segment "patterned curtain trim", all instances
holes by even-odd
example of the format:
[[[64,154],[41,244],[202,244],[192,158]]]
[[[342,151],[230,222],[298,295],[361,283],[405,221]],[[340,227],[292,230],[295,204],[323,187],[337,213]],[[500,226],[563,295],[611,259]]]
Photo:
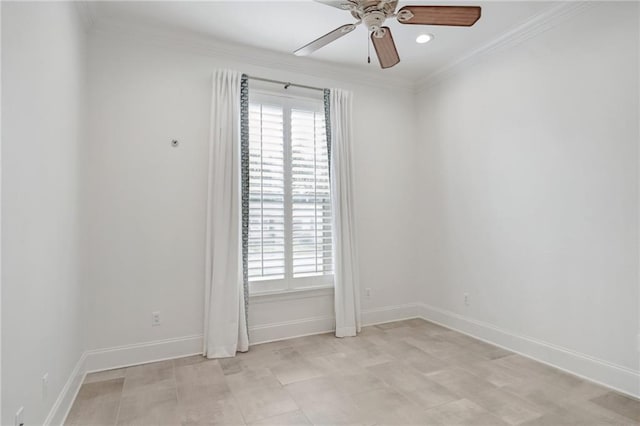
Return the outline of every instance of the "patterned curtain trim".
[[[241,97],[240,101],[241,113],[240,117],[241,133],[241,183],[242,223],[242,260],[243,282],[245,309],[245,316],[247,327],[247,334],[249,333],[248,326],[249,285],[248,276],[248,243],[249,221],[249,101],[248,76],[244,74],[241,77]]]
[[[324,107],[325,119],[326,135],[327,147],[328,160],[329,174],[329,178],[331,178],[331,134],[330,111],[330,89],[324,89],[323,92]]]

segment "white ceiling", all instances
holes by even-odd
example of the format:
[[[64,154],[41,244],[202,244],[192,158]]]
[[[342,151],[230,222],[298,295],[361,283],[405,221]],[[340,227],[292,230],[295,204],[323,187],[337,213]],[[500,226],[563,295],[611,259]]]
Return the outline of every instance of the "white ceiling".
[[[218,40],[289,53],[341,25],[355,21],[349,12],[311,1],[234,1],[106,1],[92,3],[94,19],[98,22],[117,23],[130,26],[141,26],[193,33]],[[367,65],[367,31],[363,26],[311,55],[316,59],[389,74],[388,76],[419,79],[454,62],[466,54],[485,45],[505,33],[519,26],[558,3],[539,1],[468,1],[464,2],[442,1],[400,1],[398,6],[427,4],[434,5],[478,5],[482,7],[482,17],[472,28],[404,25],[394,20],[387,20],[386,25],[390,26],[402,61],[392,69],[380,70],[372,48],[372,63]],[[415,42],[416,36],[425,32],[435,35],[435,39],[429,43],[420,45]]]

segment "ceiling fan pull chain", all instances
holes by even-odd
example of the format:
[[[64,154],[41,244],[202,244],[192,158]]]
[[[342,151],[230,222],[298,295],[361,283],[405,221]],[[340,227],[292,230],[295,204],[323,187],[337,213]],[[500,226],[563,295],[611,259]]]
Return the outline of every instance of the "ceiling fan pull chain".
[[[367,32],[367,42],[368,54],[367,63],[369,64],[371,63],[370,54],[370,47],[371,43],[370,41],[369,32]]]

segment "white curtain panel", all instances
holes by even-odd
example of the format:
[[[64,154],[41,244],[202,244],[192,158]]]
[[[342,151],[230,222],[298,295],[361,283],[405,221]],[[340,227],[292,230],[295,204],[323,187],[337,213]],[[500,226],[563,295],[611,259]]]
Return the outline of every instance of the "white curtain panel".
[[[360,331],[361,323],[358,271],[358,262],[356,246],[354,204],[353,138],[352,133],[352,96],[350,92],[337,89],[330,89],[330,106],[331,154],[330,167],[334,238],[333,242],[335,286],[336,337],[343,337],[354,336]]]
[[[241,73],[227,70],[215,70],[213,77],[213,85],[209,150],[208,194],[207,201],[205,307],[204,344],[203,353],[208,358],[234,357],[237,351],[246,352],[249,346],[246,320],[242,270],[241,221],[241,158],[240,119]]]

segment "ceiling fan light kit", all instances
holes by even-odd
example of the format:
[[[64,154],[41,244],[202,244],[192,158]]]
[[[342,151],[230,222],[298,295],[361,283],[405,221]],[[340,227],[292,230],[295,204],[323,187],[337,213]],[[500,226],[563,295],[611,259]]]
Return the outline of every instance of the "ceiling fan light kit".
[[[458,26],[469,27],[475,24],[481,16],[481,8],[476,6],[404,6],[396,14],[397,0],[315,0],[320,3],[350,12],[357,21],[351,24],[343,25],[293,52],[299,56],[306,56],[347,34],[353,31],[358,25],[363,24],[367,27],[382,69],[394,67],[400,60],[390,27],[383,26],[386,19],[395,17],[400,24],[421,25]],[[432,34],[424,34],[415,39],[419,43],[425,43],[434,38]]]
[[[419,37],[416,38],[416,42],[420,44],[424,44],[433,40],[434,36],[434,35],[429,33],[429,34],[424,33],[417,36]]]

